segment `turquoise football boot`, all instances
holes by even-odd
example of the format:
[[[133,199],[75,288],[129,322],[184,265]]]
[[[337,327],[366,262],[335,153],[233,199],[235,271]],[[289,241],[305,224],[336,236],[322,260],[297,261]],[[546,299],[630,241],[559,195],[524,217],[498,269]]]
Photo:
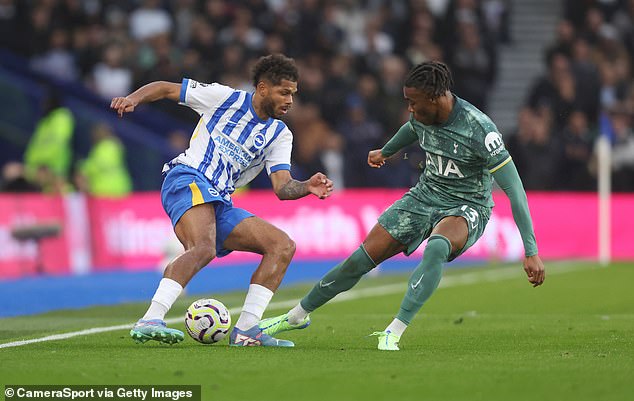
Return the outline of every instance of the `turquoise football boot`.
[[[278,316],[261,320],[258,326],[264,333],[272,336],[278,333],[293,330],[299,329],[303,329],[309,326],[311,322],[308,314],[300,323],[296,324],[291,324],[288,320],[288,313]]]
[[[174,344],[184,340],[184,333],[175,329],[167,328],[165,322],[160,319],[153,319],[151,320],[139,320],[130,331],[130,336],[138,343],[144,343],[150,340],[153,340],[168,344]]]
[[[255,346],[278,347],[294,347],[294,343],[292,341],[276,339],[265,333],[256,325],[247,330],[241,330],[236,327],[234,327],[230,335],[229,346]]]

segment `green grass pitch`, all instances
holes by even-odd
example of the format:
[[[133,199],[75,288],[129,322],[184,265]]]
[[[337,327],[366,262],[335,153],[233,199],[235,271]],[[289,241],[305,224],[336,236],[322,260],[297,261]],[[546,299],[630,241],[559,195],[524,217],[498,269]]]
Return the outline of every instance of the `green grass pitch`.
[[[520,264],[447,270],[442,284],[401,339],[401,352],[381,352],[376,349],[376,339],[366,335],[384,328],[396,312],[405,289],[406,275],[388,275],[366,278],[344,298],[325,306],[313,314],[310,328],[280,336],[295,341],[295,349],[228,348],[227,339],[209,347],[187,338],[183,343],[171,346],[156,343],[136,344],[128,337],[129,328],[0,349],[0,384],[201,384],[203,400],[396,400],[570,400],[581,401],[634,400],[634,264],[619,263],[603,268],[587,263],[547,263],[548,278],[542,288],[532,288],[526,281]],[[146,310],[145,303],[53,312],[29,317],[0,319],[0,344],[86,329],[131,323]],[[276,303],[300,298],[310,286],[282,288],[273,299]],[[212,294],[232,309],[240,306],[244,295],[240,293]],[[180,299],[168,317],[178,317],[193,298]],[[267,316],[286,311],[286,307],[268,311]],[[181,321],[173,326],[185,330]]]

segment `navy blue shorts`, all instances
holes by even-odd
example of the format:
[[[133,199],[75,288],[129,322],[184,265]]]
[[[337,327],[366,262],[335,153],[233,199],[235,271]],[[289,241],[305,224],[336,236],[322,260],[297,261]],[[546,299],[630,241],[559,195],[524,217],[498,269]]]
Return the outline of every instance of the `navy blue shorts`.
[[[179,164],[169,170],[164,180],[161,191],[162,206],[170,218],[173,226],[175,226],[184,213],[194,206],[205,203],[212,203],[216,213],[216,252],[218,257],[227,256],[231,251],[222,246],[229,235],[238,223],[245,219],[254,215],[246,210],[234,207],[231,201],[223,198],[204,174],[191,167]]]

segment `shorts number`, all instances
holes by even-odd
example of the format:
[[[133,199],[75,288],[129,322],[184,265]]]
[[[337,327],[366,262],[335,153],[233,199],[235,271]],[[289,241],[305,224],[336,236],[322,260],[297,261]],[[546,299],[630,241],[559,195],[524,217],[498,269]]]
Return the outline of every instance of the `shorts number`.
[[[464,205],[460,208],[465,214],[465,216],[470,223],[471,227],[471,229],[474,229],[478,224],[477,220],[478,220],[479,215],[477,211],[471,207],[467,206],[468,205]]]

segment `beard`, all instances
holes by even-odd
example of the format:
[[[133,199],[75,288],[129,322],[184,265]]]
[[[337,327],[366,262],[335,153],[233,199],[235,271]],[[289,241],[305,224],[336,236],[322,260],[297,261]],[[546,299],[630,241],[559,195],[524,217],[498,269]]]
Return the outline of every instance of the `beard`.
[[[265,113],[270,117],[276,118],[277,116],[276,112],[275,111],[275,105],[272,99],[268,98],[267,98],[263,100],[262,104],[262,108]]]

